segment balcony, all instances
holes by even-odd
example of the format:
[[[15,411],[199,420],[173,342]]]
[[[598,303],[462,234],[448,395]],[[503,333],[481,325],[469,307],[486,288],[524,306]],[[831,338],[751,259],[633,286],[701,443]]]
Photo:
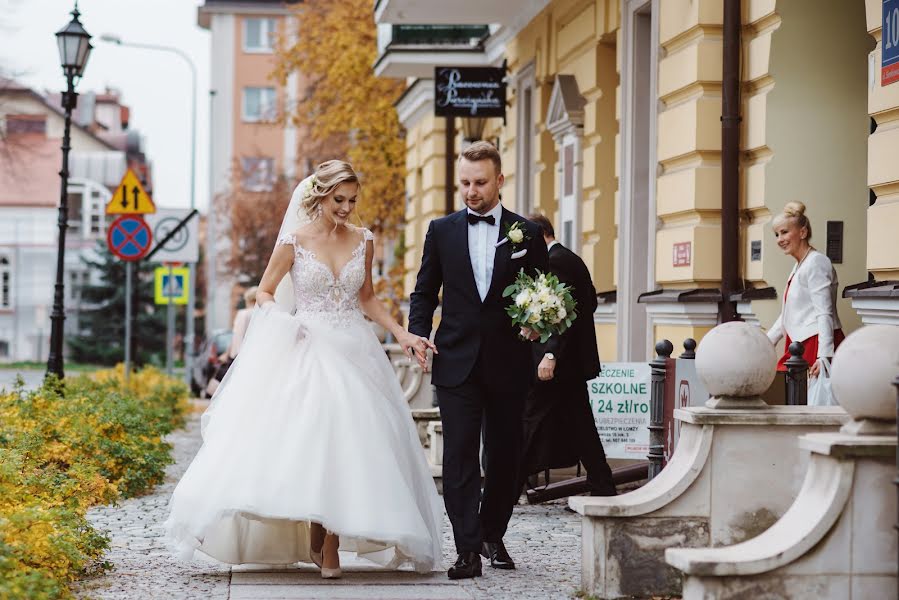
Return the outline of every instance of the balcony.
[[[490,28],[486,25],[443,25],[395,24],[383,23],[378,25],[378,58],[374,66],[375,76],[398,78],[433,78],[435,65],[474,66],[482,66],[487,64],[484,52],[484,43],[490,34]]]
[[[455,0],[448,2],[444,0],[374,0],[375,23],[406,24],[422,23],[451,25],[458,24],[478,25],[484,23],[502,25],[508,24],[518,17],[522,10],[526,11],[528,6],[535,4],[546,4],[546,0],[520,0],[516,1],[504,0]]]

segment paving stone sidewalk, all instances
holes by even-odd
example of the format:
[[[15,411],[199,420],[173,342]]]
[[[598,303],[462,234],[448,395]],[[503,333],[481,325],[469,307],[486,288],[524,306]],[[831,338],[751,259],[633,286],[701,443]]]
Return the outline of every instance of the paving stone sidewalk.
[[[535,506],[521,505],[516,507],[505,542],[518,567],[516,571],[498,571],[485,566],[483,577],[459,582],[448,581],[444,571],[422,576],[409,572],[384,572],[343,555],[344,578],[334,581],[323,581],[316,569],[302,566],[285,569],[234,567],[202,562],[182,563],[172,556],[163,536],[168,497],[200,445],[199,415],[192,415],[185,430],[177,431],[169,437],[177,462],[168,468],[165,482],[149,495],[128,500],[116,506],[98,507],[89,512],[90,522],[111,533],[112,546],[106,558],[114,565],[108,574],[80,582],[76,588],[76,597],[102,600],[171,599],[249,600],[290,599],[414,599],[418,600],[523,599],[567,599],[573,597],[578,586],[580,563],[580,524],[577,516],[565,510],[566,502],[560,501]],[[444,566],[450,565],[455,556],[449,524],[444,515]]]

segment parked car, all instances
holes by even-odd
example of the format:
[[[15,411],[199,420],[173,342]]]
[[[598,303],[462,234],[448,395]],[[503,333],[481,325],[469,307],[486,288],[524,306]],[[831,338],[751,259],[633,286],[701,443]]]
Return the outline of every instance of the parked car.
[[[233,334],[232,330],[216,330],[204,343],[194,360],[191,381],[191,388],[193,393],[200,397],[205,397],[208,383],[211,378],[216,372],[221,364],[220,357],[230,345]]]

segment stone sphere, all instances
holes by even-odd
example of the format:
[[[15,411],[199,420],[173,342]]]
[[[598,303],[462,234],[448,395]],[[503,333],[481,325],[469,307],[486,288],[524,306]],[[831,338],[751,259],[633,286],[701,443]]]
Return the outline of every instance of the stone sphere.
[[[834,354],[832,367],[831,382],[834,395],[840,405],[856,420],[868,418],[889,421],[896,421],[896,388],[891,384],[899,374],[899,327],[887,325],[869,325],[861,328],[846,337]]]
[[[696,370],[711,396],[746,397],[758,396],[769,388],[776,374],[777,357],[774,346],[760,328],[743,322],[736,321],[718,325],[702,338],[696,352]]]

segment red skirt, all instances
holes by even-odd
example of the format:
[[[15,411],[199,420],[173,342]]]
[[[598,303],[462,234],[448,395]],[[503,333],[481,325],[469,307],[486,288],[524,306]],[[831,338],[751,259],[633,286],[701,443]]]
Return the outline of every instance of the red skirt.
[[[816,334],[807,339],[802,342],[804,350],[803,357],[810,366],[817,360],[818,352],[818,335]],[[789,347],[792,341],[789,335],[785,335],[786,339],[785,344],[785,353],[780,359],[777,364],[777,371],[783,372],[787,371],[785,363],[790,358]],[[834,351],[838,347],[845,337],[841,329],[836,329],[834,332]]]

